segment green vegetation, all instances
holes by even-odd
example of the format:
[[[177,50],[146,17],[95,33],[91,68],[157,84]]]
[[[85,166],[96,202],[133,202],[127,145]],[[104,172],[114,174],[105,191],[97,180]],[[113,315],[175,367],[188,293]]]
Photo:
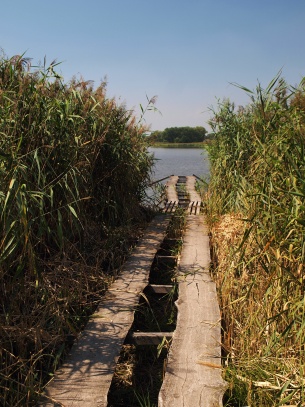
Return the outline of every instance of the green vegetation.
[[[149,178],[152,160],[147,151],[144,135],[146,130],[125,107],[106,97],[106,83],[94,89],[88,81],[74,79],[68,84],[55,72],[56,62],[33,69],[28,58],[18,56],[13,58],[1,57],[0,62],[0,243],[1,247],[0,258],[0,403],[3,407],[31,405],[65,353],[67,342],[75,337],[98,302],[135,239],[148,214],[141,205]]]
[[[171,143],[169,144],[176,143],[199,143],[204,141],[207,132],[204,127],[173,127],[171,128],[167,128],[163,131],[158,131],[152,132],[150,136],[147,137],[148,141],[153,144],[156,143]]]
[[[215,136],[214,140],[208,147],[211,164],[211,180],[209,188],[207,209],[212,230],[214,274],[217,283],[223,322],[223,353],[226,379],[229,383],[229,390],[226,395],[226,406],[277,406],[288,405],[303,406],[305,402],[305,314],[304,310],[305,276],[304,272],[305,254],[305,80],[296,88],[288,87],[279,74],[264,90],[259,84],[254,92],[242,87],[251,97],[251,104],[236,110],[233,104],[226,100],[220,104],[211,122]]]

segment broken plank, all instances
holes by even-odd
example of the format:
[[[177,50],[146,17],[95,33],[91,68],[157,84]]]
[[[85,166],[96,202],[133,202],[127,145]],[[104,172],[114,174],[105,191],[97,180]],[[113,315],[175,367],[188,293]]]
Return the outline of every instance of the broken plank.
[[[155,258],[157,266],[161,268],[163,267],[168,268],[168,267],[172,268],[176,266],[177,264],[178,256],[170,256],[160,255],[156,254]]]

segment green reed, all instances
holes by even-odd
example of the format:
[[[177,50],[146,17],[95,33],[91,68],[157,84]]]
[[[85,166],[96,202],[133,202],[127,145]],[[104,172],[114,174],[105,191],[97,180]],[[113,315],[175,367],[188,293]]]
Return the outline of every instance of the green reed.
[[[209,188],[207,209],[212,229],[216,267],[215,273],[223,316],[225,351],[227,362],[225,373],[232,389],[226,405],[277,406],[287,404],[304,405],[304,375],[305,355],[304,350],[305,328],[304,308],[305,202],[305,156],[304,152],[305,122],[305,80],[297,88],[289,87],[281,77],[279,73],[264,90],[259,83],[255,91],[239,86],[250,95],[251,101],[246,107],[237,108],[228,100],[219,103],[219,108],[211,122],[216,137],[208,147],[211,163],[211,180]],[[227,236],[218,241],[220,229],[226,230]]]
[[[74,78],[66,84],[56,72],[57,63],[53,61],[49,66],[32,67],[29,59],[21,55],[12,58],[2,57],[0,61],[0,293],[0,353],[1,357],[0,376],[0,405],[30,405],[66,351],[65,343],[83,326],[112,278],[108,271],[119,267],[137,233],[136,226],[146,220],[147,214],[141,205],[150,176],[152,159],[148,153],[144,139],[145,127],[135,119],[127,108],[106,97],[106,84],[102,83],[95,89],[90,81]]]

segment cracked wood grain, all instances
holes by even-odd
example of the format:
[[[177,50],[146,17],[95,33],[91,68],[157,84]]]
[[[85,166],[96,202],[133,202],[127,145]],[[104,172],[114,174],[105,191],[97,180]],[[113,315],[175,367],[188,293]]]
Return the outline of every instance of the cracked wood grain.
[[[209,274],[210,259],[208,231],[203,216],[188,215],[179,267],[179,297],[176,303],[178,310],[177,327],[174,333],[171,347],[167,363],[166,373],[159,396],[159,407],[217,407],[222,406],[222,399],[226,386],[221,374],[221,340],[220,313],[216,293],[216,288]]]

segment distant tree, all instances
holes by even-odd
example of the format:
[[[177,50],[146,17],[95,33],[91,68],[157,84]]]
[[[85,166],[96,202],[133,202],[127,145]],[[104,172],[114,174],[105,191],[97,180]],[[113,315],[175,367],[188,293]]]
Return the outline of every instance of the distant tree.
[[[147,137],[148,140],[152,142],[160,142],[162,134],[162,131],[155,131],[153,132],[148,136]]]
[[[167,128],[163,131],[156,131],[152,132],[150,136],[148,137],[150,141],[155,142],[178,143],[183,143],[202,142],[205,138],[207,132],[205,128],[200,126],[195,127],[175,127]]]

